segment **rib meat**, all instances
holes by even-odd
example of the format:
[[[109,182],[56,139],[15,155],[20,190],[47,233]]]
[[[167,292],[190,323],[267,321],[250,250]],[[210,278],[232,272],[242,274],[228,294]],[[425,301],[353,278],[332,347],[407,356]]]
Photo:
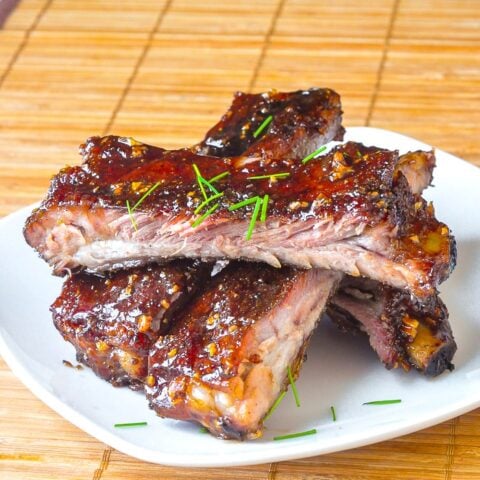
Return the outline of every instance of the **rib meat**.
[[[396,168],[405,176],[412,192],[415,194],[421,194],[430,184],[432,180],[436,161],[435,156],[433,151],[423,151],[419,150],[406,153],[400,157]]]
[[[82,166],[64,169],[54,178],[47,198],[27,222],[25,233],[27,241],[62,274],[66,269],[84,266],[94,270],[102,270],[144,263],[152,257],[170,257],[185,243],[185,226],[192,233],[201,233],[204,228],[193,231],[190,227],[191,208],[198,201],[196,179],[192,166],[196,162],[204,175],[222,173],[228,169],[241,174],[237,181],[243,181],[242,169],[247,165],[254,171],[276,163],[275,159],[291,160],[296,155],[305,155],[324,143],[342,136],[340,100],[335,92],[326,89],[303,91],[287,94],[237,95],[232,108],[200,146],[177,151],[169,151],[141,144],[130,139],[111,137],[89,139],[82,149],[85,161]],[[206,148],[211,138],[230,146],[229,132],[235,132],[244,151],[241,155],[225,159],[201,155],[193,151]],[[139,224],[139,231],[132,230],[131,219],[126,209],[127,199],[133,204],[157,181],[162,184],[142,205],[135,216]],[[149,248],[145,251],[145,243],[129,238],[135,232],[138,239],[145,238],[145,216],[148,212],[150,229],[157,231],[157,238],[148,240]],[[256,140],[254,132],[268,113],[273,119],[266,133]],[[232,113],[243,101],[244,105],[236,115]],[[172,235],[172,230],[184,234],[179,237]],[[240,121],[245,128],[239,133]],[[203,252],[190,252],[191,257]]]
[[[117,386],[128,385],[135,389],[142,389],[147,372],[148,351],[160,334],[167,332],[172,317],[193,295],[206,277],[209,270],[208,265],[190,261],[177,261],[164,266],[151,266],[97,276],[92,274],[79,273],[66,280],[61,293],[51,307],[55,326],[66,340],[73,344],[77,352],[77,359],[94,370],[97,375]]]
[[[448,311],[436,292],[419,301],[403,292],[368,279],[345,277],[338,292],[332,299],[328,307],[328,313],[331,318],[342,330],[357,333],[363,330],[369,337],[370,343],[388,369],[402,365],[406,370],[412,366],[428,375],[435,376],[447,369],[453,369],[452,361],[456,346],[448,320]],[[416,151],[408,153],[400,157],[397,169],[403,173],[414,193],[421,194],[431,182],[435,165],[435,157],[433,152]]]
[[[341,276],[338,272],[315,269],[303,271],[288,268],[278,269],[259,264],[235,264],[230,265],[210,281],[193,301],[173,319],[173,326],[168,335],[160,337],[150,352],[146,392],[151,406],[160,416],[200,422],[213,433],[224,438],[255,438],[261,434],[263,418],[280,392],[287,387],[287,367],[297,374],[308,340],[331,293]]]
[[[341,122],[341,114],[340,97],[330,89],[311,89],[292,93],[273,92],[261,94],[250,94],[238,92],[235,96],[231,106],[218,123],[208,131],[203,141],[191,150],[203,155],[222,157],[235,157],[242,156],[251,161],[255,158],[262,159],[264,163],[282,158],[303,158],[316,148],[332,140],[342,140],[344,132]],[[256,130],[268,116],[272,114],[273,120],[261,142],[256,140],[254,134]]]
[[[412,194],[403,175],[395,170],[399,155],[386,150],[350,143],[338,147],[326,155],[304,165],[300,161],[287,158],[271,161],[240,157],[224,158],[201,156],[186,150],[171,152],[132,143],[119,137],[91,138],[83,148],[85,163],[80,167],[67,168],[54,178],[47,198],[28,220],[25,230],[26,239],[60,273],[80,267],[93,271],[130,267],[177,256],[208,259],[224,258],[258,260],[277,266],[284,264],[305,268],[329,268],[373,278],[399,288],[407,288],[419,296],[431,293],[439,282],[447,277],[454,263],[454,242],[447,227],[435,219],[433,210]],[[195,228],[191,223],[200,217],[193,212],[202,201],[192,164],[197,164],[205,179],[229,172],[217,185],[224,195],[218,199],[219,208]],[[247,198],[270,195],[267,221],[256,225],[252,241],[244,239],[252,216],[252,205],[229,212],[228,207]],[[138,229],[134,227],[126,206],[127,199],[133,205],[156,181],[161,184],[141,205],[133,216]],[[249,176],[267,173],[289,173],[285,180],[248,180]]]
[[[437,376],[446,369],[453,369],[452,360],[457,347],[448,320],[448,311],[436,293],[420,302],[406,293],[371,280],[354,278],[346,276],[343,280],[338,291],[329,304],[327,310],[328,315],[342,330],[350,332],[364,332],[369,336],[370,344],[387,368],[402,366],[407,370],[413,367],[430,376]]]

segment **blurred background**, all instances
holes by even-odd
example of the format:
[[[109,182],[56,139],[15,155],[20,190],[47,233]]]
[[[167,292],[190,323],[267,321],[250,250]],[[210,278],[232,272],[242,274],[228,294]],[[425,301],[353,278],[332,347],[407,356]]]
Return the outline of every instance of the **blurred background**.
[[[226,109],[234,91],[292,90],[314,86],[335,88],[342,96],[345,126],[375,126],[410,135],[480,165],[480,0],[255,0],[20,0],[0,0],[0,216],[41,199],[52,174],[66,164],[79,163],[77,148],[88,136],[110,133],[129,136],[167,148],[183,147],[198,141]],[[5,479],[76,478],[110,479],[177,478],[297,478],[348,479],[383,478],[480,479],[480,415],[477,411],[423,432],[354,451],[293,462],[235,469],[227,473],[221,470],[181,470],[145,464],[111,450],[58,417],[26,390],[0,360],[0,415],[0,477]],[[13,404],[29,414],[28,419],[14,417]]]

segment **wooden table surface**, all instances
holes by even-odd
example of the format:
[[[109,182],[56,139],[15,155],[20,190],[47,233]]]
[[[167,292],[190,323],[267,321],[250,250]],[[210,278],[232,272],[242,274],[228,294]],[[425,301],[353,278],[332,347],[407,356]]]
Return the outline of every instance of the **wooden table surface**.
[[[43,198],[51,175],[64,165],[78,163],[77,147],[87,136],[109,132],[128,135],[169,148],[193,144],[228,106],[234,90],[261,91],[272,88],[290,90],[312,86],[330,86],[342,94],[346,126],[369,125],[393,130],[421,139],[480,166],[480,0],[259,0],[203,0],[22,0],[15,8],[13,0],[0,0],[5,9],[14,8],[0,30],[0,216]],[[180,478],[285,479],[289,478],[322,479],[480,479],[480,411],[475,411],[429,429],[393,440],[345,452],[294,461],[230,469],[181,469],[148,464],[119,453],[77,429],[36,399],[15,377],[0,358],[0,479],[167,479]]]

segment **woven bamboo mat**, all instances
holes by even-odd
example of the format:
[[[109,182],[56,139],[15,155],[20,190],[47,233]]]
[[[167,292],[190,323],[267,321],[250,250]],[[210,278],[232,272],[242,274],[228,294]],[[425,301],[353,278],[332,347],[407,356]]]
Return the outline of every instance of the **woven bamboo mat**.
[[[49,177],[63,165],[78,162],[77,145],[89,135],[111,132],[131,136],[169,148],[196,142],[225,109],[234,90],[296,89],[315,85],[333,87],[342,94],[346,125],[378,126],[414,136],[480,165],[480,2],[473,0],[263,0],[255,2],[240,0],[121,0],[22,0],[0,30],[0,216],[40,199],[48,186]],[[141,462],[106,447],[56,415],[24,388],[0,359],[0,479],[148,479],[152,478],[313,479],[480,479],[480,410],[423,431],[379,444],[345,452],[289,462],[231,469],[193,470],[164,467]]]

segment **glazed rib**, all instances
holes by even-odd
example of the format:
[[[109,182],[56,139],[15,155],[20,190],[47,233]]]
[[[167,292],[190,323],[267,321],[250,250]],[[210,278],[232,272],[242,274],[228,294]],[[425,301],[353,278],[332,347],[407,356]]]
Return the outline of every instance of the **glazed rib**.
[[[370,344],[387,368],[394,368],[401,366],[407,370],[413,367],[429,376],[437,376],[447,369],[453,369],[452,360],[457,347],[448,320],[448,311],[436,293],[420,302],[404,292],[367,279],[357,279],[345,276],[336,294],[329,303],[327,310],[328,315],[342,330],[355,333],[364,332],[368,335]]]
[[[447,277],[454,262],[454,242],[447,227],[435,219],[433,210],[412,195],[402,174],[394,173],[398,157],[395,152],[348,143],[305,165],[287,158],[269,163],[268,173],[282,172],[291,174],[287,179],[251,181],[247,177],[267,171],[263,162],[245,163],[245,156],[237,169],[238,159],[199,156],[187,151],[168,152],[143,145],[131,144],[119,137],[92,138],[84,148],[85,162],[82,167],[68,168],[55,177],[48,196],[40,208],[32,214],[25,228],[25,237],[59,273],[81,267],[96,271],[131,267],[178,256],[208,259],[227,258],[263,261],[277,267],[283,264],[306,268],[328,268],[373,278],[399,288],[407,288],[419,296],[432,292],[438,283]],[[224,195],[218,199],[219,208],[196,228],[191,224],[201,216],[193,213],[202,201],[192,164],[197,165],[206,179],[227,171],[231,174],[216,184]],[[252,240],[244,239],[252,217],[252,205],[230,212],[228,207],[248,197],[270,195],[267,220],[256,224]],[[162,183],[142,204],[134,216],[135,227],[125,205],[128,200],[132,205],[156,182]]]
[[[146,391],[151,407],[161,416],[199,422],[216,435],[225,438],[254,438],[261,435],[263,418],[279,394],[287,385],[287,367],[297,374],[308,340],[331,293],[340,279],[340,273],[316,269],[301,271],[288,268],[278,269],[259,264],[232,263],[207,284],[200,295],[175,317],[171,331],[167,336],[160,337],[150,352]]]
[[[283,158],[303,158],[320,146],[332,140],[343,140],[344,130],[341,124],[341,114],[340,97],[330,89],[311,89],[292,93],[272,92],[261,94],[236,93],[232,104],[220,121],[209,130],[201,143],[191,150],[203,155],[222,157],[234,157],[241,156],[251,160],[256,157],[266,163]],[[270,114],[274,118],[260,141],[254,136],[256,130]]]
[[[346,276],[338,291],[329,303],[328,312],[331,319],[344,331],[356,333],[365,332],[368,336],[371,345],[387,368],[393,368],[400,365],[407,369],[413,367],[429,376],[439,375],[446,369],[453,369],[452,360],[456,350],[456,346],[448,320],[448,311],[436,292],[419,301],[401,291],[367,279],[354,278]],[[401,156],[397,167],[405,176],[414,193],[421,194],[431,182],[435,165],[435,157],[433,152],[415,151]]]
[[[55,325],[65,340],[70,342],[76,348],[77,360],[92,368],[96,374],[116,386],[127,385],[134,389],[143,389],[143,382],[147,374],[147,362],[149,350],[160,334],[167,332],[173,315],[192,297],[209,273],[209,265],[190,261],[177,261],[164,266],[150,266],[98,276],[84,273],[77,274],[66,280],[60,295],[52,305],[51,310]]]

